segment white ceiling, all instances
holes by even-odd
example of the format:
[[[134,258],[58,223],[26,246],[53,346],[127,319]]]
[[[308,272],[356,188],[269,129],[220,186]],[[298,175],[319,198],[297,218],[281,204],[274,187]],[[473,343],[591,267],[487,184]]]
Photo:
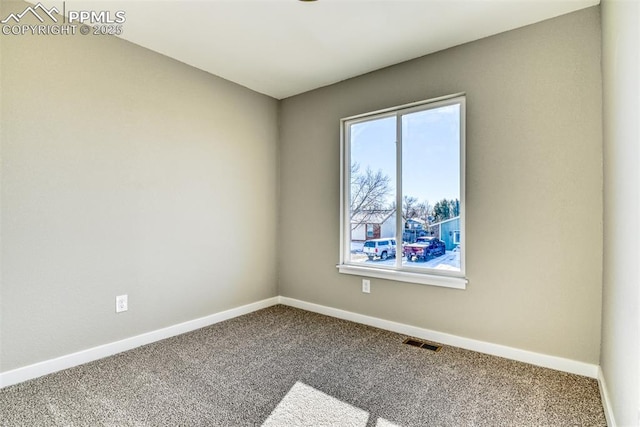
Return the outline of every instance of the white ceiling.
[[[600,0],[319,0],[311,3],[294,0],[199,0],[195,1],[163,0],[108,1],[90,0],[66,0],[65,10],[124,10],[126,14],[122,38],[267,95],[280,99],[330,84],[430,53],[598,4]],[[62,1],[42,0],[43,5],[62,7]]]

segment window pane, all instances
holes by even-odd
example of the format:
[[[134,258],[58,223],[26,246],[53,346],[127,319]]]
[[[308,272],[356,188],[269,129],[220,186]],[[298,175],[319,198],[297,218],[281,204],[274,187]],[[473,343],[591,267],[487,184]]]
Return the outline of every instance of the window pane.
[[[460,278],[464,276],[464,191],[462,166],[464,162],[464,95],[404,106],[343,120],[343,162],[342,185],[341,242],[342,246],[340,272],[351,274],[372,274],[378,277],[429,284],[458,287],[457,283],[435,280],[439,275]],[[376,273],[370,268],[379,268]],[[356,265],[368,268],[359,269]]]
[[[402,178],[403,254],[403,266],[412,268],[460,271],[460,252],[458,248],[459,237],[454,232],[460,230],[460,104],[455,104],[402,115]]]
[[[350,169],[350,197],[349,210],[350,232],[350,252],[347,257],[350,262],[374,264],[382,266],[395,264],[396,246],[389,241],[380,239],[395,237],[396,218],[394,210],[396,195],[396,119],[394,115],[349,125]]]

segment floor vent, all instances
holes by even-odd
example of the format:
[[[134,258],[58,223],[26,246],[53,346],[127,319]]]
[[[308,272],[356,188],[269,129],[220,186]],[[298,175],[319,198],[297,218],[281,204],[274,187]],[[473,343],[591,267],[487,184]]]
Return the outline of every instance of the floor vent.
[[[410,338],[408,338],[403,341],[404,344],[410,345],[416,347],[427,349],[432,351],[437,352],[441,350],[442,346],[428,343],[414,339]]]

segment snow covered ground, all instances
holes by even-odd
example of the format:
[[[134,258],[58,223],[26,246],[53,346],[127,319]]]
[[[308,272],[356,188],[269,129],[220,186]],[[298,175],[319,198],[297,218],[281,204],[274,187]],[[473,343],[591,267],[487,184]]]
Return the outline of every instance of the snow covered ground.
[[[430,259],[427,261],[414,261],[408,262],[404,256],[402,259],[402,265],[418,268],[423,268],[458,271],[460,270],[460,251],[447,251],[444,255]],[[353,262],[374,265],[380,265],[395,266],[396,262],[396,258],[390,258],[384,261],[379,259],[369,260],[367,256],[362,253],[363,243],[352,242],[351,247],[351,261]]]

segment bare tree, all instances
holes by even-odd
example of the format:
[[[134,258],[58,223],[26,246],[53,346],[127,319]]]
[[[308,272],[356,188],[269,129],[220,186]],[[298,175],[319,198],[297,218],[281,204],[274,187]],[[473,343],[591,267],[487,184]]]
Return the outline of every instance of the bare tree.
[[[403,198],[403,212],[402,214],[405,221],[409,219],[415,218],[419,216],[419,212],[418,210],[419,206],[417,198],[412,196],[406,196],[406,194]]]
[[[350,217],[352,226],[352,230],[363,224],[370,222],[369,220],[375,216],[379,216],[380,212],[389,209],[387,197],[391,194],[390,182],[390,178],[380,170],[373,172],[368,166],[365,172],[361,172],[359,163],[353,163],[351,166],[351,184]]]
[[[425,225],[428,225],[430,222],[430,218],[432,214],[432,211],[433,207],[429,204],[428,200],[424,200],[426,201],[419,203],[416,209],[417,209],[417,217],[425,222]]]

